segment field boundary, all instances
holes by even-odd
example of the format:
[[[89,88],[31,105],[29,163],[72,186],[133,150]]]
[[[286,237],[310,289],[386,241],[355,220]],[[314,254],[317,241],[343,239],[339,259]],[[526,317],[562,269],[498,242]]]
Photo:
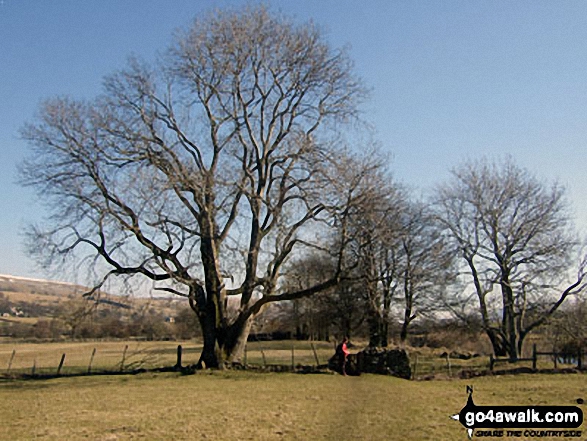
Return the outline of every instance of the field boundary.
[[[188,375],[196,373],[201,346],[191,342],[138,344],[133,346],[134,342],[109,342],[103,346],[89,342],[69,343],[53,347],[28,344],[0,351],[0,379],[49,379],[63,377],[102,375],[134,375],[142,373],[177,372]],[[561,374],[583,372],[582,363],[558,360],[558,354],[538,352],[534,347],[531,358],[524,358],[515,363],[503,358],[496,360],[493,356],[465,353],[434,352],[412,348],[408,350],[412,375],[410,380],[439,380],[534,373]],[[247,370],[255,372],[322,373],[332,373],[327,362],[333,351],[331,344],[323,342],[293,341],[274,341],[270,342],[251,342],[245,351],[242,363],[235,363],[225,368],[236,370]],[[552,357],[549,361],[546,356]]]

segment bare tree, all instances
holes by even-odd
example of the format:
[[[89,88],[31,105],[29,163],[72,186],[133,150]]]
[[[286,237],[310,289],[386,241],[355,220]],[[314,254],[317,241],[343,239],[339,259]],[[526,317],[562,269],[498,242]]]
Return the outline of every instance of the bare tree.
[[[397,256],[396,273],[402,298],[403,316],[401,327],[400,338],[403,343],[407,338],[410,325],[419,315],[434,314],[443,308],[439,300],[443,297],[446,290],[456,279],[455,262],[454,255],[446,239],[433,220],[432,212],[425,203],[411,201],[407,206],[402,215],[402,228],[396,245],[400,248],[393,253]]]
[[[440,309],[438,300],[454,279],[453,257],[445,239],[433,221],[430,210],[422,203],[409,200],[405,190],[388,178],[386,183],[382,182],[372,188],[377,190],[363,201],[359,215],[352,225],[353,243],[358,263],[357,271],[361,278],[362,285],[360,289],[366,301],[371,346],[388,346],[389,324],[398,310],[402,313],[400,339],[406,341],[411,323],[420,315],[433,314]]]
[[[562,188],[557,185],[547,186],[509,159],[501,163],[491,163],[484,161],[463,164],[453,172],[453,179],[438,190],[437,217],[461,257],[474,288],[484,329],[491,341],[496,355],[508,355],[513,361],[519,357],[525,337],[549,318],[569,296],[579,293],[585,288],[585,260],[580,264],[576,275],[569,283],[569,273],[577,245]],[[494,288],[500,291],[493,295]]]
[[[383,167],[374,167],[369,179],[360,182],[362,197],[348,216],[348,236],[350,244],[349,260],[353,262],[354,275],[360,283],[352,285],[363,296],[366,307],[366,319],[369,329],[369,345],[375,347],[384,347],[388,345],[388,328],[391,310],[391,304],[398,282],[398,242],[401,230],[401,215],[405,208],[406,198],[402,189],[389,175]],[[385,162],[379,159],[378,163]]]
[[[567,303],[554,314],[548,325],[549,336],[552,341],[553,351],[560,353],[564,358],[577,357],[580,352],[584,352],[587,345],[587,299],[581,298],[572,303]]]
[[[86,320],[91,320],[98,307],[98,303],[93,299],[87,298],[73,298],[60,302],[57,312],[57,316],[63,321],[65,325],[69,328],[71,339],[74,340],[78,337],[78,330]]]
[[[339,341],[344,336],[350,337],[356,336],[359,328],[363,322],[368,309],[363,295],[360,281],[356,274],[350,273],[338,285],[317,295],[302,299],[295,300],[292,304],[294,324],[297,338],[309,337],[313,339],[328,340],[333,331]],[[329,278],[335,272],[337,264],[336,259],[326,259],[322,256],[308,254],[297,260],[290,265],[285,276],[286,282],[294,288],[301,289]]]
[[[295,335],[297,339],[309,338],[317,340],[328,340],[333,311],[327,305],[327,300],[333,293],[337,286],[334,286],[318,295],[294,300],[290,305],[291,309],[291,328],[295,330]],[[325,281],[332,277],[337,268],[337,260],[322,253],[307,253],[294,260],[288,265],[284,274],[284,284],[292,291],[302,290]]]
[[[285,291],[280,282],[283,267],[290,257],[308,247],[315,247],[352,200],[337,192],[337,161],[346,156],[332,136],[357,116],[357,104],[365,95],[345,51],[332,49],[312,24],[297,25],[261,6],[235,11],[218,11],[195,21],[189,30],[179,36],[155,68],[131,59],[129,66],[106,80],[104,94],[90,103],[64,98],[49,99],[41,108],[38,120],[22,131],[33,146],[34,154],[22,167],[22,183],[35,187],[52,204],[51,228],[33,231],[34,249],[53,262],[64,256],[86,256],[102,274],[96,289],[111,276],[143,276],[153,281],[158,288],[187,298],[201,325],[205,346],[200,361],[211,367],[240,358],[253,317],[268,303],[311,295],[336,285],[341,275],[341,264],[328,280],[298,291]],[[233,318],[227,315],[227,296],[240,296],[239,309]]]

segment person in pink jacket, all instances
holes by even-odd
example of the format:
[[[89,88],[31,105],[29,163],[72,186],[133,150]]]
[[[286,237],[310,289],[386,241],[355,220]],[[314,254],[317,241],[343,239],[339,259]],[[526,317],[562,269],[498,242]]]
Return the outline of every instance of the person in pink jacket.
[[[346,376],[346,368],[347,358],[350,352],[349,352],[347,344],[348,344],[348,338],[345,336],[342,341],[338,346],[336,351],[340,358],[341,362],[341,371],[344,376]]]

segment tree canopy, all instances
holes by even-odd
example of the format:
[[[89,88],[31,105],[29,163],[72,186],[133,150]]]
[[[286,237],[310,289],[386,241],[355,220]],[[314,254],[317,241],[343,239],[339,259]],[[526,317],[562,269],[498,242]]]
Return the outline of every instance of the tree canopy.
[[[417,202],[388,174],[387,160],[372,143],[363,141],[359,108],[367,93],[346,50],[332,47],[313,23],[296,23],[264,6],[250,6],[240,9],[216,11],[195,20],[190,27],[177,33],[168,49],[153,63],[131,58],[125,67],[106,78],[102,94],[87,102],[69,97],[49,98],[40,107],[38,116],[21,131],[33,150],[20,169],[21,183],[33,187],[47,203],[50,214],[45,225],[32,228],[28,235],[31,252],[49,265],[73,264],[92,268],[96,275],[93,294],[111,278],[141,278],[152,281],[155,288],[185,298],[201,324],[204,346],[199,364],[214,367],[240,359],[253,319],[271,303],[299,299],[319,293],[331,294],[320,305],[337,303],[340,325],[346,332],[366,320],[372,345],[387,345],[389,321],[399,316],[401,341],[406,339],[409,326],[419,316],[440,310],[448,295],[455,297],[455,256],[461,259],[459,269],[467,275],[464,291],[473,290],[482,324],[497,354],[517,359],[526,335],[549,319],[567,298],[585,289],[584,262],[579,264],[576,277],[570,278],[569,271],[578,246],[562,186],[545,184],[510,160],[468,162],[455,169],[452,178],[437,190],[432,208],[425,202]],[[365,314],[353,314],[357,307],[366,309]]]
[[[316,238],[326,234],[356,195],[342,193],[337,174],[341,162],[352,163],[340,139],[340,128],[357,116],[357,107],[365,92],[345,51],[331,48],[314,25],[293,23],[261,6],[235,11],[218,11],[196,20],[188,30],[177,35],[169,50],[153,65],[131,59],[127,67],[105,79],[104,93],[88,103],[63,96],[47,100],[41,107],[39,117],[22,131],[33,147],[33,154],[21,168],[22,181],[45,196],[53,211],[48,228],[37,228],[32,235],[33,248],[54,263],[57,257],[86,255],[105,269],[98,286],[111,276],[141,275],[159,283],[160,288],[188,298],[201,323],[205,340],[202,361],[211,367],[239,356],[252,318],[269,302],[308,295],[333,285],[340,277],[340,267],[327,281],[297,292],[282,292],[279,280],[285,263],[302,247],[317,247]],[[239,314],[232,320],[225,314],[229,295],[240,295]],[[360,180],[367,175],[357,167],[346,170]]]
[[[507,355],[516,360],[521,351],[525,336],[555,312],[568,296],[582,291],[585,287],[584,261],[579,264],[576,276],[569,281],[569,269],[576,254],[578,245],[563,188],[557,184],[547,185],[513,162],[510,158],[500,163],[487,161],[467,162],[454,170],[452,179],[439,189],[437,196],[437,217],[465,266],[476,294],[483,324],[497,355]],[[492,298],[494,288],[499,290],[498,301]],[[500,315],[494,318],[493,312]]]

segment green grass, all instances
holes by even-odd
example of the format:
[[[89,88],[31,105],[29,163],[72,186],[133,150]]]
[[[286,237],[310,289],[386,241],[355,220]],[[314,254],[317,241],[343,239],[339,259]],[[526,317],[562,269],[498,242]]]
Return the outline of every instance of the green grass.
[[[466,401],[465,386],[471,384],[475,386],[475,403],[481,405],[574,405],[577,398],[585,398],[585,375],[526,375],[476,378],[471,380],[406,381],[390,377],[367,375],[352,377],[324,374],[311,375],[258,373],[234,371],[216,372],[204,371],[192,376],[150,373],[132,376],[67,377],[47,380],[0,379],[0,440],[44,439],[49,440],[131,440],[186,440],[199,439],[222,440],[466,440],[466,434],[461,425],[448,417],[461,410]],[[5,373],[13,351],[17,351],[10,372],[29,373],[34,363],[38,373],[54,373],[62,353],[66,354],[63,374],[86,371],[93,348],[97,348],[92,370],[118,370],[124,349],[128,345],[125,366],[172,366],[175,362],[177,344],[184,346],[183,365],[196,363],[202,346],[194,342],[78,342],[0,345],[0,374]],[[295,364],[317,364],[310,342],[249,342],[246,362],[253,364],[290,364],[293,349]],[[446,360],[429,350],[419,350],[418,361],[420,375],[437,374],[437,378],[446,378]],[[461,368],[486,368],[487,356],[467,361],[450,361],[454,374]],[[331,343],[313,343],[320,363],[324,363],[334,353]]]
[[[479,405],[519,405],[530,404],[573,405],[586,392],[584,375],[528,375],[480,378],[472,380],[432,381],[407,381],[389,377],[370,375],[347,377],[332,375],[266,374],[230,371],[226,372],[200,372],[192,376],[173,374],[143,374],[135,376],[76,377],[47,380],[0,380],[0,412],[2,424],[0,439],[13,440],[43,439],[48,440],[124,440],[135,439],[158,440],[347,440],[466,440],[466,433],[459,423],[449,419],[449,415],[459,412],[466,402],[465,386],[471,383],[475,389],[475,402]]]

